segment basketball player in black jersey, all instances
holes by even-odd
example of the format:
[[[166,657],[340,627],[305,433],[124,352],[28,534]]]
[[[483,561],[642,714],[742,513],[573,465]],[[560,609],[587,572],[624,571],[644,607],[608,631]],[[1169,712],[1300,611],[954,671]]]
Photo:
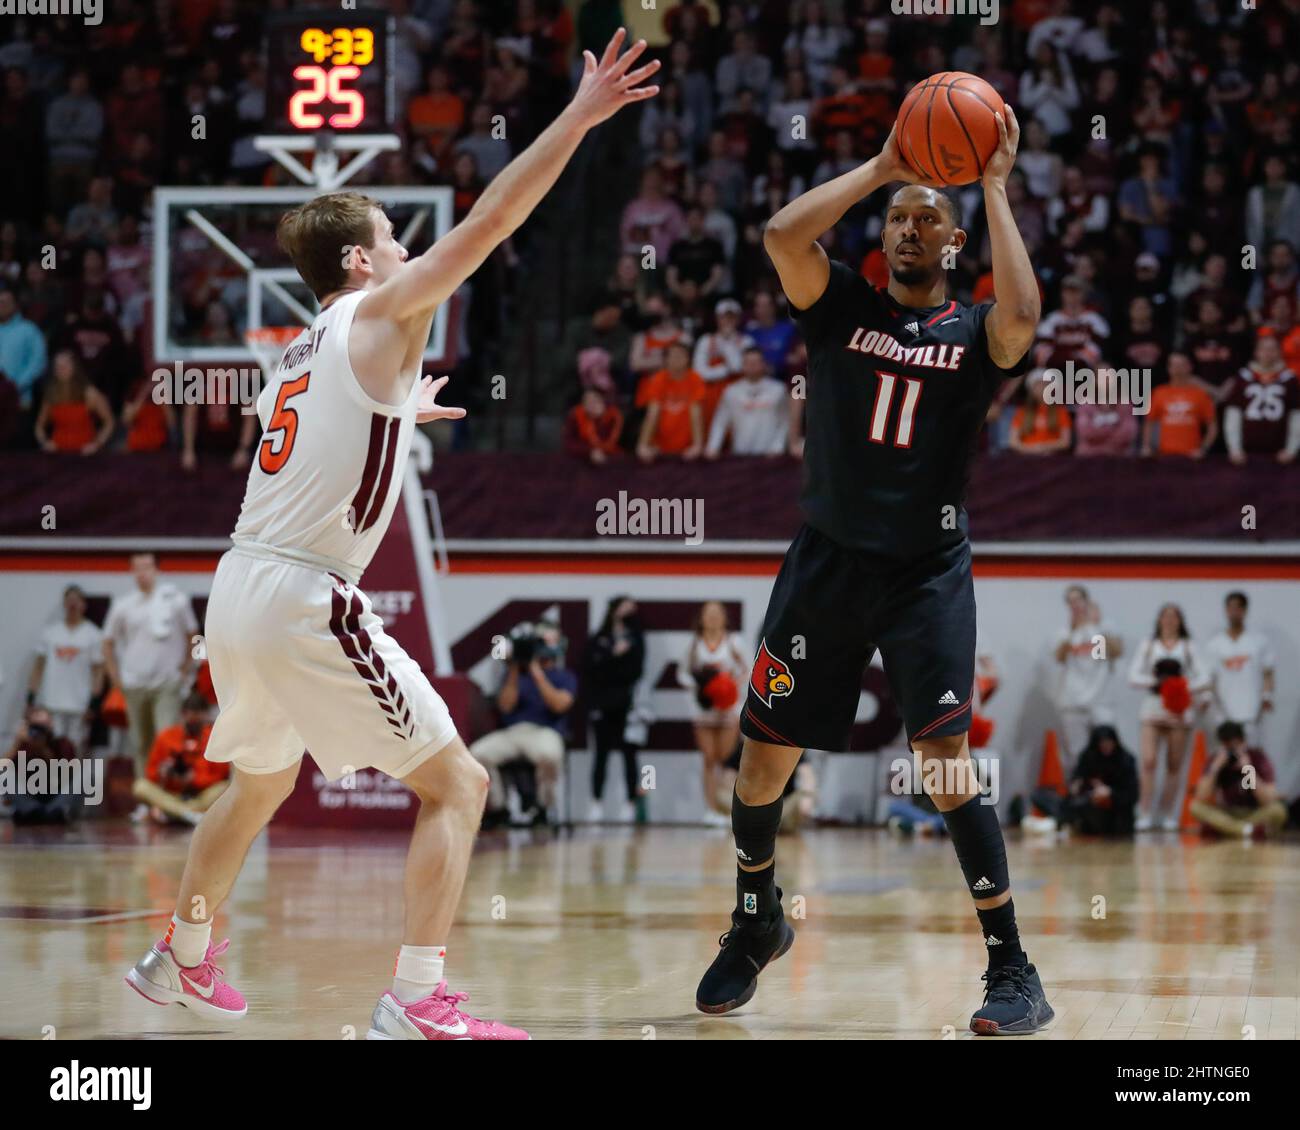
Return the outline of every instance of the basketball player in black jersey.
[[[847,750],[864,668],[878,648],[929,794],[945,820],[983,931],[989,961],[984,1002],[969,1025],[980,1034],[1020,1034],[1039,1030],[1053,1017],[1037,973],[1019,944],[1004,845],[995,809],[980,793],[967,742],[974,678],[976,617],[963,497],[975,440],[1000,382],[1022,373],[1041,310],[1036,278],[1007,201],[1006,181],[1015,159],[1020,130],[1010,107],[999,120],[1000,145],[982,175],[996,297],[994,304],[969,307],[946,297],[945,261],[966,242],[955,201],[919,179],[902,160],[893,132],[878,157],[787,204],[769,223],[763,238],[807,343],[808,375],[802,527],[786,556],[771,595],[741,723],[745,741],[731,810],[738,862],[737,905],[720,952],[697,989],[697,1008],[708,1013],[726,1013],[752,998],[761,968],[788,950],[795,937],[782,913],[773,860],[785,786],[804,748]],[[830,261],[817,240],[857,202],[892,182],[905,182],[889,201],[882,237],[891,279],[879,292],[848,267]]]

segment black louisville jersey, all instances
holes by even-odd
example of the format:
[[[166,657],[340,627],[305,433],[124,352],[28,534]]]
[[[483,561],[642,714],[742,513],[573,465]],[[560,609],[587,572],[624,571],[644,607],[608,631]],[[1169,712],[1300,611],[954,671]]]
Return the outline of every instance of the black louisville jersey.
[[[909,558],[962,542],[968,526],[962,503],[976,438],[999,382],[1024,370],[1026,359],[1007,371],[997,367],[989,357],[984,325],[990,305],[972,307],[953,301],[928,309],[904,307],[841,263],[832,262],[827,288],[815,304],[794,314],[809,350],[802,510],[808,523],[840,544],[891,558]]]

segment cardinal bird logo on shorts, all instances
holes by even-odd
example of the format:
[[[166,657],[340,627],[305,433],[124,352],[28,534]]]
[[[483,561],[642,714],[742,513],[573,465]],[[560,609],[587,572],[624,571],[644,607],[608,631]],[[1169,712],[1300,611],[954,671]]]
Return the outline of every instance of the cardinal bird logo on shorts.
[[[761,644],[752,669],[750,685],[754,693],[766,706],[771,707],[773,699],[790,695],[794,686],[794,679],[789,667],[784,661],[774,656],[769,650],[764,639]]]

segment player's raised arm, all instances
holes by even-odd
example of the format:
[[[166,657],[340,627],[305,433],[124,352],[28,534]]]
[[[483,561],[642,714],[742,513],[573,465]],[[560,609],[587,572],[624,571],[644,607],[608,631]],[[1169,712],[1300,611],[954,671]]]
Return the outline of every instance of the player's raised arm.
[[[983,177],[985,208],[991,246],[995,304],[985,320],[991,360],[1001,368],[1010,368],[1020,360],[1033,342],[1041,310],[1039,289],[1030,259],[1011,211],[1006,192],[1006,180],[1014,164],[1020,133],[1014,110],[1007,104],[1005,117],[997,115],[1000,140],[998,148],[986,167]]]
[[[469,277],[496,247],[522,224],[556,181],[587,132],[626,106],[655,96],[659,86],[638,86],[660,68],[656,60],[634,70],[632,65],[647,47],[643,39],[619,56],[626,32],[620,27],[598,61],[590,51],[584,51],[585,69],[575,97],[554,121],[491,182],[464,220],[442,239],[369,294],[358,307],[356,318],[401,321],[428,314],[446,299]]]
[[[927,184],[903,162],[896,140],[896,127],[891,132],[880,154],[853,170],[808,191],[784,207],[770,219],[764,233],[764,245],[776,267],[785,295],[796,308],[807,309],[820,298],[829,281],[829,260],[817,240],[840,220],[852,206],[886,184],[897,181]]]

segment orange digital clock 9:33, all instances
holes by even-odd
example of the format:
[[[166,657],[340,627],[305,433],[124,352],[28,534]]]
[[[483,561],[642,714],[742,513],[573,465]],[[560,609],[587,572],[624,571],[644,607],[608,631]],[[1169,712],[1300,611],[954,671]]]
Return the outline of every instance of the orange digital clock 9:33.
[[[393,123],[392,20],[385,12],[357,11],[329,15],[321,12],[276,14],[267,18],[265,39],[266,99],[265,129],[274,134],[300,134],[323,130],[363,134],[389,133]]]

